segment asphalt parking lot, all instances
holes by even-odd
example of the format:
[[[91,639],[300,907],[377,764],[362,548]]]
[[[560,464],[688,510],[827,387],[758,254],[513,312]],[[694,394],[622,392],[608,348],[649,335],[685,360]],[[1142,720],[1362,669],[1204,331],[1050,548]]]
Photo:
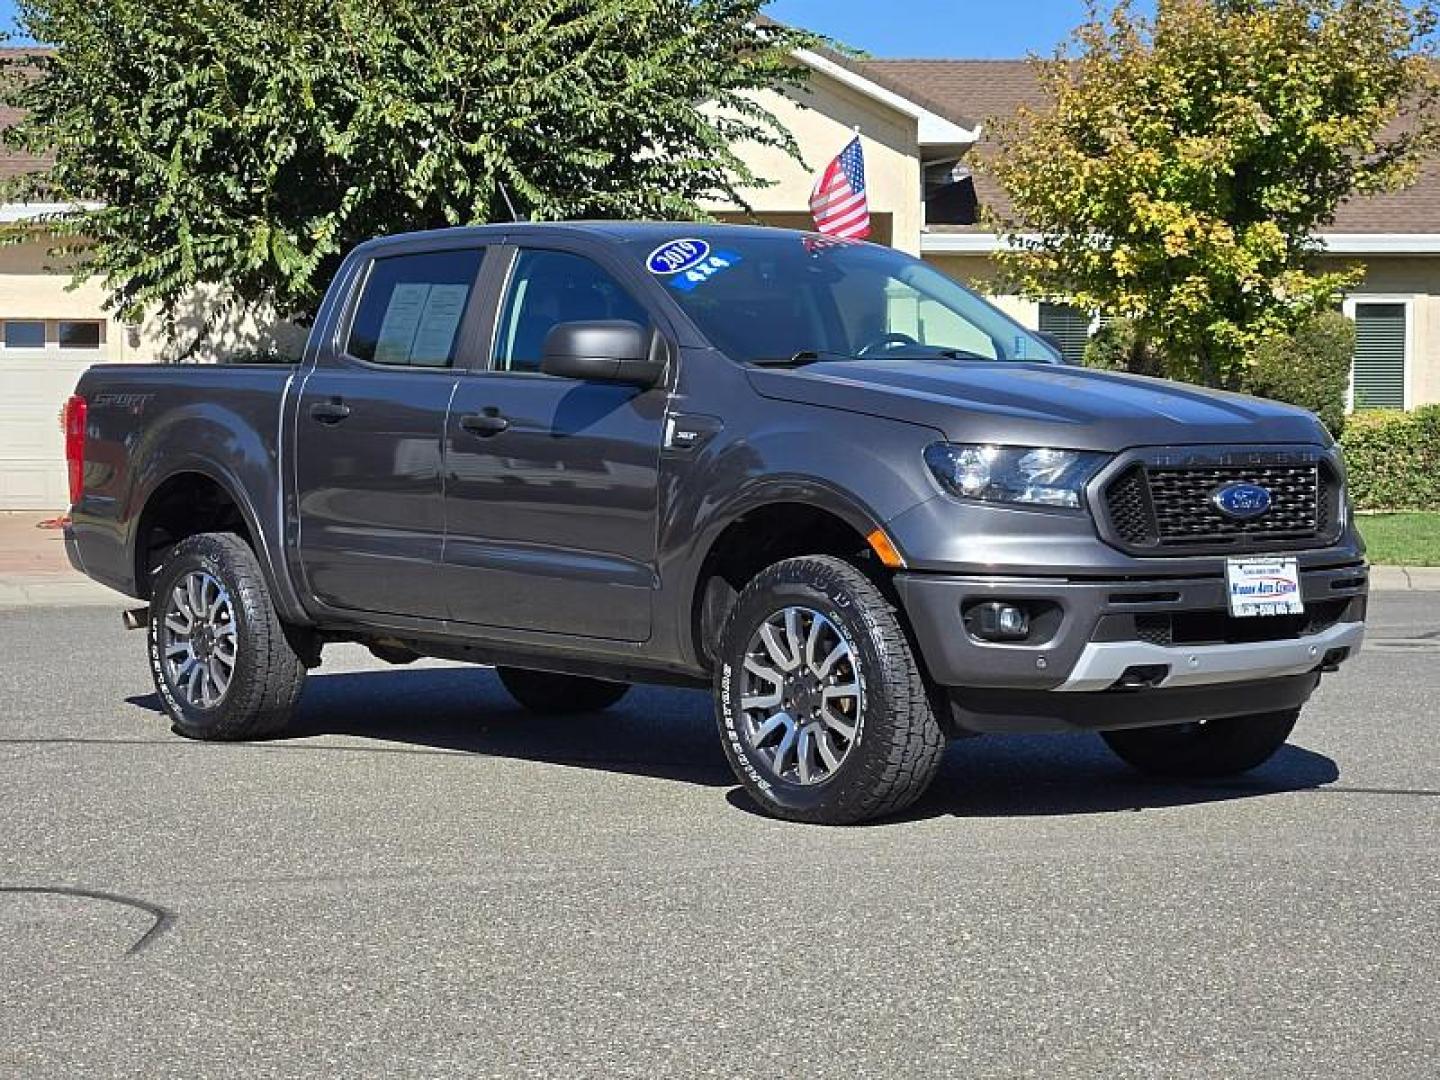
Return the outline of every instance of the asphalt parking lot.
[[[356,649],[335,649],[309,685],[294,736],[258,745],[204,746],[171,735],[151,691],[141,640],[106,607],[0,610],[0,1074],[168,1076],[298,1075],[643,1076],[1433,1076],[1440,1051],[1440,592],[1379,595],[1366,654],[1323,686],[1287,749],[1242,782],[1180,787],[1133,779],[1092,736],[974,740],[954,745],[931,796],[905,819],[845,831],[784,824],[756,816],[730,781],[703,694],[642,689],[608,714],[539,720],[514,708],[489,671],[442,665],[387,670]]]

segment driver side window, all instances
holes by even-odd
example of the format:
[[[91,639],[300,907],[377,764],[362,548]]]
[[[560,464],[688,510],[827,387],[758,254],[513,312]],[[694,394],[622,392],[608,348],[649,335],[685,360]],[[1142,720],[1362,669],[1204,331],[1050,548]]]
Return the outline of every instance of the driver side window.
[[[996,341],[960,314],[899,278],[872,271],[850,273],[833,287],[834,299],[850,341],[851,351],[874,347],[883,341],[908,339],[920,345],[959,349],[985,359],[1000,359]]]
[[[522,249],[516,260],[497,330],[494,367],[498,370],[517,372],[539,372],[546,335],[558,324],[572,321],[623,320],[649,327],[650,315],[608,272],[588,258],[574,253],[539,249]]]

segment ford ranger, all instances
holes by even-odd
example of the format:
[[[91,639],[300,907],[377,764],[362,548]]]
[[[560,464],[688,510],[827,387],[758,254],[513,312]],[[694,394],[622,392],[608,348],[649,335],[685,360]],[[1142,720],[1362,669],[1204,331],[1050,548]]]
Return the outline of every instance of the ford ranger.
[[[393,664],[430,656],[491,665],[519,703],[536,711],[603,710],[638,682],[713,687],[720,742],[740,784],[770,814],[816,823],[851,823],[902,810],[926,791],[950,738],[992,732],[1097,731],[1121,759],[1149,774],[1208,778],[1253,769],[1282,747],[1319,680],[1361,647],[1368,577],[1335,444],[1311,413],[1281,404],[1176,383],[1067,366],[1053,346],[933,267],[885,247],[747,226],[586,223],[490,226],[389,237],[362,244],[342,262],[298,363],[94,367],[82,377],[65,413],[73,506],[66,542],[75,567],[144,604],[126,618],[146,631],[155,686],[180,735],[243,740],[281,732],[327,642],[358,642]]]

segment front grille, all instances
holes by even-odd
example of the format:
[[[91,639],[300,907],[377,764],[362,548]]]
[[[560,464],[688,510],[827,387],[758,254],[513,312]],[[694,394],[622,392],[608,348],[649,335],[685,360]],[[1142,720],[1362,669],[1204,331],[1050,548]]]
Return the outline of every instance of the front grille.
[[[1235,618],[1223,610],[1212,610],[1138,614],[1134,616],[1134,640],[1162,646],[1183,645],[1240,644],[1293,639],[1322,632],[1338,623],[1346,614],[1352,601],[1349,597],[1312,602],[1303,614],[1246,618]]]
[[[1327,462],[1310,460],[1291,463],[1174,465],[1136,462],[1110,481],[1103,494],[1110,531],[1123,546],[1156,552],[1199,548],[1232,549],[1294,546],[1294,542],[1329,539],[1337,516],[1339,483]],[[1211,500],[1217,489],[1234,482],[1260,485],[1269,491],[1273,502],[1267,513],[1249,520],[1235,520],[1221,513]]]

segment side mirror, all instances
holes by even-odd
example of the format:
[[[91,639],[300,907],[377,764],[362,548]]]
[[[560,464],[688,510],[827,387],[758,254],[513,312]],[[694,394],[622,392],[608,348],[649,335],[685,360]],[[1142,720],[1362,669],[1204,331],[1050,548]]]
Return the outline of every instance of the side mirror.
[[[561,323],[551,328],[543,344],[541,369],[543,373],[581,380],[612,382],[650,388],[660,382],[665,372],[667,352],[663,338],[633,322],[618,321],[581,321]]]

